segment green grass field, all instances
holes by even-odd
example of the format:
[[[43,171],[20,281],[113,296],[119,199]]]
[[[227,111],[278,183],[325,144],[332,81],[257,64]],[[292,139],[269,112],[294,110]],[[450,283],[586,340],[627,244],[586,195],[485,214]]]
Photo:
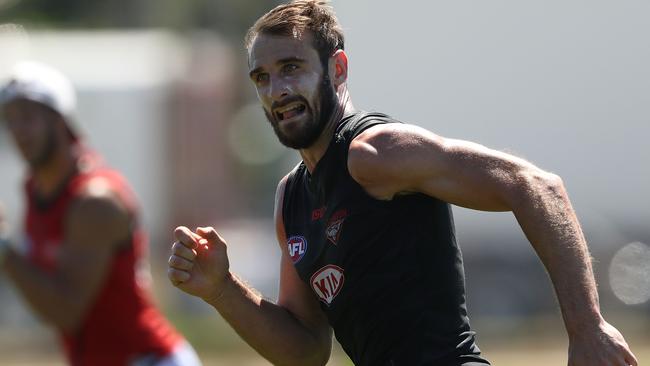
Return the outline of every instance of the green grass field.
[[[479,335],[478,342],[485,356],[496,366],[562,366],[567,364],[567,341],[560,318],[552,316],[526,320],[525,325],[513,326],[504,326],[503,321],[477,321],[474,325]],[[258,356],[242,341],[236,335],[222,319],[209,318],[203,319],[193,319],[175,323],[188,335],[199,350],[206,365],[241,365],[256,366],[269,364]],[[620,316],[610,320],[622,331],[642,366],[650,365],[650,333],[647,328],[649,324],[646,320],[633,317]],[[335,345],[329,366],[351,366],[352,364],[339,346]]]
[[[532,366],[561,366],[566,365],[566,351],[563,345],[544,344],[535,346],[531,344],[523,347],[483,346],[484,351],[495,366],[519,366],[523,365]],[[209,351],[203,350],[200,355],[205,366],[266,366],[270,364],[252,352],[234,353],[213,353]],[[0,365],[23,366],[65,366],[59,356],[45,353],[33,353],[28,355],[14,355],[10,358],[0,356]],[[647,365],[645,361],[650,360],[650,342],[631,343],[641,366]],[[340,351],[336,351],[328,365],[333,366],[348,366],[353,365]]]
[[[496,366],[565,366],[567,361],[566,337],[557,318],[533,321],[523,330],[504,332],[500,330],[495,333],[493,324],[489,331],[481,332],[489,326],[478,321],[479,344],[485,356]],[[205,366],[262,366],[270,364],[248,347],[219,317],[207,315],[191,318],[171,317],[176,325],[197,349]],[[65,365],[56,347],[56,343],[49,333],[41,329],[34,332],[8,332],[0,329],[0,366],[61,366]],[[630,344],[639,361],[640,366],[650,365],[650,332],[648,332],[646,319],[637,318],[614,322],[623,333]],[[341,351],[340,346],[335,345],[329,366],[353,366],[346,355]]]
[[[521,348],[513,347],[482,347],[494,366],[520,366],[524,364],[528,366],[561,366],[566,365],[566,351],[563,345],[552,346],[547,344],[542,346],[529,346]],[[205,366],[264,366],[270,364],[252,352],[244,352],[240,354],[221,354],[203,350],[200,355]],[[18,355],[9,355],[0,356],[0,365],[25,366],[63,366],[64,364],[58,355],[38,352],[37,353]],[[633,350],[639,360],[641,366],[646,365],[645,361],[650,360],[650,345],[647,341],[643,344],[632,343]],[[335,366],[349,366],[353,364],[344,355],[336,351],[328,365]]]

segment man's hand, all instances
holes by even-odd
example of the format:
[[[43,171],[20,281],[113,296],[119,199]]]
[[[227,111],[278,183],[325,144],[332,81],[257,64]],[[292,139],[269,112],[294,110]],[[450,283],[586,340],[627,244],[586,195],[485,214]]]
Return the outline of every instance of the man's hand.
[[[638,363],[621,333],[611,325],[603,321],[595,331],[586,330],[570,337],[568,366],[638,366]]]
[[[169,259],[168,276],[173,285],[187,293],[201,298],[209,303],[218,299],[224,290],[227,283],[230,279],[229,264],[225,242],[212,227],[198,228],[195,234],[185,226],[177,227],[174,234],[177,241],[172,245],[172,254]]]

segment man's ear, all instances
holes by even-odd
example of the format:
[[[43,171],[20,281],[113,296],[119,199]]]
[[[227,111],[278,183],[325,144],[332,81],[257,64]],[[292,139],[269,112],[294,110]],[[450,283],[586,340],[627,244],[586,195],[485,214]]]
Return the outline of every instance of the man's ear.
[[[339,49],[330,57],[328,66],[329,70],[329,76],[335,88],[336,88],[347,81],[348,73],[348,59],[346,54],[344,50]]]

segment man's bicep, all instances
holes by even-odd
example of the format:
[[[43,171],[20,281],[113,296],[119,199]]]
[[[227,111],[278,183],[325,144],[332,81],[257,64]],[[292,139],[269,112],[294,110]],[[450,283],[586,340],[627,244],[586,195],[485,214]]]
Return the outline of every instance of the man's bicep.
[[[112,247],[118,245],[130,236],[132,223],[131,215],[117,193],[110,189],[108,183],[101,178],[97,178],[87,184],[84,190],[72,203],[66,215],[64,222],[64,234],[68,248],[88,248],[93,250],[105,247]]]
[[[283,252],[281,261],[280,282],[278,298],[278,305],[283,307],[289,311],[301,324],[324,336],[329,336],[329,327],[325,313],[321,310],[319,301],[311,290],[299,276],[287,253]]]
[[[277,240],[281,251],[280,276],[279,292],[278,297],[278,305],[286,309],[301,323],[323,337],[330,338],[331,334],[327,320],[321,309],[318,301],[313,293],[302,280],[299,276],[288,253],[286,232],[285,232],[283,216],[283,206],[287,176],[286,176],[279,182],[276,193],[274,216]]]
[[[536,168],[522,159],[470,142],[443,138],[417,126],[396,124],[374,127],[359,135],[350,146],[348,166],[352,175],[371,195],[381,199],[392,199],[395,195],[420,192],[460,206],[476,209],[494,211],[509,210],[512,188],[517,188],[524,173]]]
[[[79,198],[73,203],[66,217],[63,243],[60,255],[60,272],[73,296],[79,299],[80,311],[83,311],[98,291],[107,276],[113,256],[118,247],[127,245],[130,237],[130,221],[129,214],[116,198],[109,194],[86,195]]]

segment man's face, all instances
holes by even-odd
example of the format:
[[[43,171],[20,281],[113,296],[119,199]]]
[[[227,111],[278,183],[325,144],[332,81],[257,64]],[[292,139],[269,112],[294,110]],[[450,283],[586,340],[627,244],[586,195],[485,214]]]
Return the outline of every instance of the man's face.
[[[55,112],[44,106],[38,103],[23,99],[17,99],[5,105],[3,109],[5,119],[9,130],[19,151],[28,164],[33,167],[37,167],[43,164],[49,160],[56,146],[55,125],[57,116]]]
[[[266,115],[281,143],[291,148],[298,149],[306,148],[312,145],[320,135],[330,118],[335,107],[337,98],[327,72],[324,68],[317,52],[313,46],[312,35],[308,33],[299,38],[263,34],[259,34],[254,41],[249,54],[250,77],[256,87],[258,96]]]

